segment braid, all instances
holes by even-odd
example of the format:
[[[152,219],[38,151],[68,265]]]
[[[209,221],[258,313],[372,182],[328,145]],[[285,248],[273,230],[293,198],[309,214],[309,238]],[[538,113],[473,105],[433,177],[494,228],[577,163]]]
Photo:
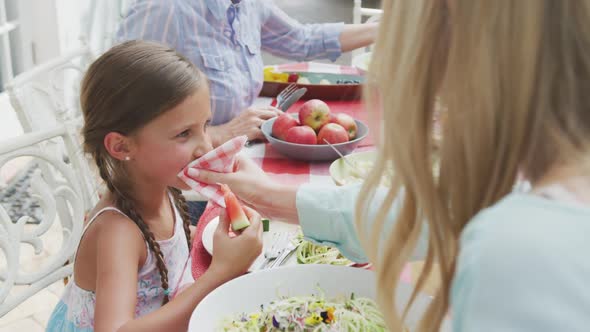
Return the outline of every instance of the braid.
[[[183,220],[183,226],[185,234],[187,241],[189,252],[190,253],[192,246],[190,235],[190,216],[188,212],[188,208],[186,200],[182,193],[179,189],[173,188],[171,186],[170,190],[173,196],[175,205],[179,211]]]
[[[156,263],[161,279],[162,287],[164,290],[164,294],[163,305],[169,302],[168,290],[169,286],[168,279],[168,272],[160,246],[155,239],[155,237],[141,216],[134,207],[133,202],[127,195],[116,186],[108,170],[109,164],[98,152],[94,156],[101,177],[106,184],[110,192],[114,195],[115,205],[133,221],[137,225],[148,244],[150,250],[156,256]]]
[[[131,200],[125,196],[116,195],[115,202],[116,206],[118,207],[137,224],[147,242],[150,249],[156,258],[156,262],[161,278],[162,287],[165,291],[163,302],[163,304],[168,303],[169,299],[167,292],[169,287],[168,278],[168,271],[164,261],[164,257],[159,244],[155,239],[155,237],[139,213],[135,209]]]

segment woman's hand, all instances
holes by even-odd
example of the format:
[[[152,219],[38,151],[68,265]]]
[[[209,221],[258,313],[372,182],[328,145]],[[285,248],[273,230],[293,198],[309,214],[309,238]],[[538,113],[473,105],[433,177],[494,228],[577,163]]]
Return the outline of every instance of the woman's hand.
[[[246,204],[253,207],[263,215],[267,217],[295,223],[298,222],[296,207],[296,198],[297,186],[292,186],[282,185],[271,180],[251,159],[238,155],[233,173],[219,173],[202,170],[188,169],[188,175],[196,181],[211,184],[223,183],[228,185],[232,191]]]
[[[243,207],[251,225],[234,237],[229,236],[230,221],[225,208],[219,216],[219,223],[213,238],[213,256],[210,268],[222,278],[229,280],[246,273],[254,261],[260,254],[262,250],[262,233],[261,218],[259,214],[248,207]]]

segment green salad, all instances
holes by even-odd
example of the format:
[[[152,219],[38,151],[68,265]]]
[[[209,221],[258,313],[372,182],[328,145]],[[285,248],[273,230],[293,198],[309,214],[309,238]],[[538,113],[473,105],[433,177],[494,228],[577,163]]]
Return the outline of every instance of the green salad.
[[[297,262],[300,264],[318,264],[341,265],[353,265],[354,263],[342,255],[338,249],[326,246],[317,245],[304,239],[303,234],[301,232],[294,240],[297,247],[296,253],[297,257]]]
[[[355,297],[354,293],[347,297],[328,299],[321,292],[317,295],[290,297],[284,297],[267,305],[262,305],[259,311],[250,313],[242,313],[228,318],[222,322],[218,331],[228,332],[241,331],[263,332],[280,331],[305,332],[352,331],[374,332],[387,331],[385,322],[374,301],[370,299],[361,297]]]

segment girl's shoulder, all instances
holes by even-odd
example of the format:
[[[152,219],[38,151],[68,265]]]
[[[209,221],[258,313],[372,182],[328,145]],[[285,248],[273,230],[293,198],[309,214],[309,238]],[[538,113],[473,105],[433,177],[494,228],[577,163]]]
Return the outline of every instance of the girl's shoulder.
[[[98,211],[100,212],[94,219],[91,225],[87,223],[87,227],[91,227],[97,229],[101,236],[105,236],[109,237],[120,233],[130,240],[134,239],[134,238],[143,242],[143,237],[140,230],[134,221],[117,209],[109,207]]]
[[[89,214],[90,217],[86,223],[81,242],[90,241],[94,242],[98,248],[107,245],[118,250],[132,250],[138,253],[141,261],[145,261],[145,242],[141,231],[134,221],[118,209],[108,203],[101,200]]]
[[[91,212],[90,217],[85,226],[76,255],[74,263],[74,270],[75,282],[82,289],[94,291],[97,273],[113,266],[113,258],[118,263],[123,263],[132,266],[142,266],[147,257],[144,241],[138,228],[133,222],[117,209],[110,206],[103,206],[99,203],[95,209]]]

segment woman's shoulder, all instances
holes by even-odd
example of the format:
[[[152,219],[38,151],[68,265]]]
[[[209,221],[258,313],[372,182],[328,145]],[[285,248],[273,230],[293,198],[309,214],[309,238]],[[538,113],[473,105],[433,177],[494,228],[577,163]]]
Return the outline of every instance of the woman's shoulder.
[[[459,257],[457,270],[458,274],[489,286],[498,287],[505,284],[518,285],[524,289],[544,285],[556,285],[566,282],[573,284],[580,276],[577,269],[583,267],[590,270],[590,263],[585,255],[590,249],[586,234],[590,234],[590,208],[566,204],[527,194],[511,194],[493,206],[479,213],[466,227],[461,236]],[[524,276],[537,276],[531,279]]]
[[[473,242],[500,242],[508,244],[514,242],[515,245],[521,246],[527,242],[535,244],[542,240],[549,244],[557,244],[571,241],[584,229],[590,230],[590,223],[586,222],[590,219],[590,207],[546,199],[540,196],[529,194],[514,193],[507,196],[494,205],[478,213],[466,226],[461,237],[462,244]],[[557,233],[563,235],[558,237]]]
[[[585,238],[590,231],[590,208],[552,201],[537,196],[521,194],[511,194],[493,206],[481,212],[469,222],[461,237],[460,250],[453,285],[453,311],[459,314],[453,320],[467,332],[472,324],[491,327],[480,331],[502,330],[501,326],[532,326],[529,330],[542,331],[560,330],[554,324],[563,318],[563,308],[570,307],[568,314],[572,317],[571,324],[589,323],[584,307],[590,306],[590,292],[585,285],[587,277],[582,271],[590,271],[590,262],[586,257],[590,244]]]

